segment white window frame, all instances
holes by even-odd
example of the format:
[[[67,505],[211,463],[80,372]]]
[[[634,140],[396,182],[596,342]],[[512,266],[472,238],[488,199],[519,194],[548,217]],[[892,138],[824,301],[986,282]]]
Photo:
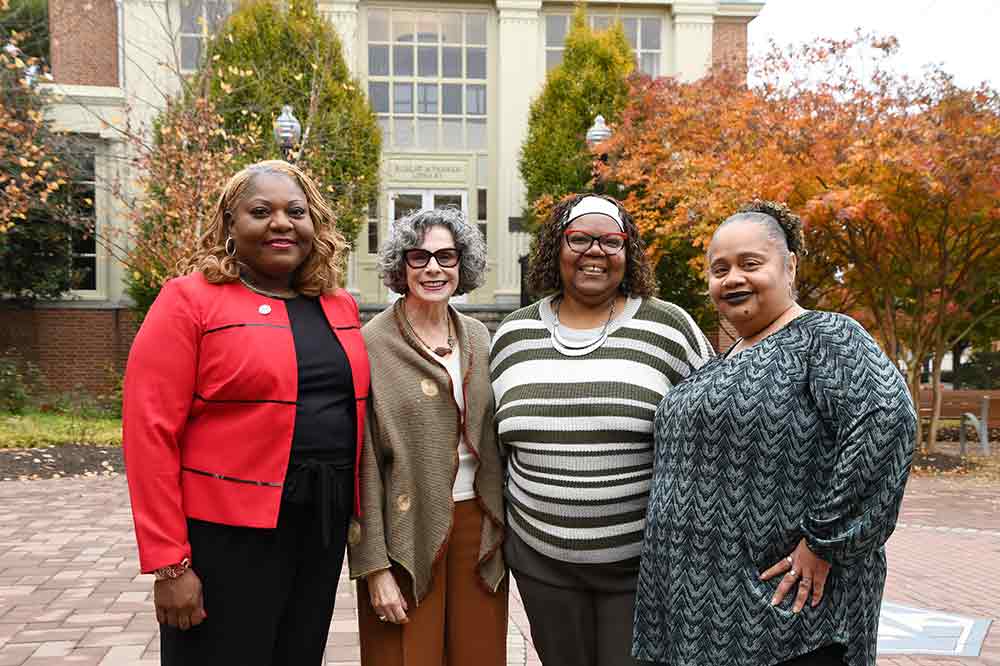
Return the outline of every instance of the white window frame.
[[[489,148],[490,111],[493,93],[491,82],[492,16],[490,10],[459,7],[430,6],[425,8],[382,5],[368,5],[362,18],[364,56],[361,60],[365,81],[365,90],[370,94],[372,84],[385,84],[388,88],[388,109],[375,111],[383,134],[384,152],[461,153],[486,154]],[[393,14],[408,13],[416,17],[425,17],[429,15],[457,14],[461,17],[462,35],[459,42],[444,42],[440,29],[435,42],[419,41],[419,28],[415,27],[416,40],[396,42],[393,33]],[[413,75],[395,75],[393,48],[397,46],[413,45]],[[462,55],[462,77],[443,77],[443,51],[445,47],[459,48]],[[419,50],[421,46],[438,46],[437,74],[433,76],[421,76],[419,72]],[[461,85],[462,97],[460,114],[444,114],[442,85]],[[436,113],[419,113],[418,106],[420,84],[435,85],[438,92]],[[371,46],[388,47],[389,74],[372,74],[370,70],[370,50]],[[412,113],[396,113],[394,108],[396,84],[412,84]],[[481,48],[485,51],[485,78],[469,78],[467,68],[469,50]],[[467,16],[482,16],[485,22],[485,43],[469,42],[467,32]],[[374,13],[383,13],[387,16],[388,41],[372,39],[370,28]],[[483,86],[485,93],[484,108],[481,114],[469,113],[469,86]],[[459,145],[444,145],[444,127],[447,120],[461,120],[461,141]],[[436,122],[435,140],[429,145],[421,142],[420,120]],[[396,143],[397,123],[408,123],[412,143],[401,145]],[[476,145],[471,142],[471,127],[481,126],[482,138]]]
[[[654,77],[663,76],[666,53],[667,19],[665,14],[639,11],[626,13],[596,9],[587,13],[588,24],[593,30],[598,19],[607,20],[607,25],[598,28],[604,30],[616,21],[636,20],[636,37],[635,44],[629,43],[636,57],[636,66],[641,72],[643,56],[656,56],[656,72],[645,72]],[[551,11],[543,13],[542,29],[543,61],[543,69],[546,73],[552,69],[549,65],[549,54],[562,53],[565,49],[565,45],[553,46],[548,45],[548,17],[565,17],[567,36],[571,27],[572,14],[564,11]],[[659,21],[659,48],[646,48],[642,41],[642,22],[645,18]],[[563,62],[560,56],[559,63]]]
[[[206,0],[178,0],[179,31],[178,36],[178,65],[182,73],[192,73],[196,71],[201,62],[208,39],[213,36],[217,26],[213,25],[211,19],[206,13]],[[185,66],[184,57],[184,44],[186,40],[193,40],[199,42],[198,57],[198,63],[193,67]],[[198,15],[194,20],[198,28],[197,32],[186,31],[184,23],[185,11],[190,9],[196,6]],[[224,8],[220,19],[227,17],[234,11],[237,0],[213,0]]]
[[[100,189],[101,184],[100,167],[102,156],[106,148],[105,142],[96,137],[85,137],[81,135],[80,144],[86,146],[88,150],[92,150],[93,173],[89,175],[93,180],[73,180],[72,185],[89,185],[91,189],[91,201],[90,205],[93,211],[91,240],[95,246],[92,252],[80,253],[74,252],[72,235],[68,234],[66,240],[70,247],[70,258],[71,266],[79,259],[87,260],[92,265],[94,288],[75,288],[68,291],[69,295],[87,300],[92,300],[104,298],[105,294],[104,272],[106,267],[99,239],[101,231],[102,205]]]

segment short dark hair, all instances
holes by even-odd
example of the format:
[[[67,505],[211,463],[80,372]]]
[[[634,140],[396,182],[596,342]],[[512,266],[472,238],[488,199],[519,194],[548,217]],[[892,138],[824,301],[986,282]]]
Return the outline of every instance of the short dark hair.
[[[802,220],[789,209],[788,205],[778,202],[759,199],[755,199],[740,207],[737,212],[722,222],[719,228],[733,222],[742,221],[749,221],[764,225],[768,230],[768,237],[782,241],[788,251],[801,257],[806,253]]]
[[[598,196],[613,203],[618,207],[627,237],[625,275],[618,289],[624,294],[637,297],[648,297],[656,292],[656,283],[652,268],[646,255],[645,246],[638,228],[632,218],[618,200],[610,196],[582,193],[565,196],[553,209],[551,214],[538,231],[530,256],[528,272],[528,286],[532,293],[539,296],[563,290],[560,269],[560,254],[563,243],[564,222],[568,217],[570,210],[582,199],[589,196]]]

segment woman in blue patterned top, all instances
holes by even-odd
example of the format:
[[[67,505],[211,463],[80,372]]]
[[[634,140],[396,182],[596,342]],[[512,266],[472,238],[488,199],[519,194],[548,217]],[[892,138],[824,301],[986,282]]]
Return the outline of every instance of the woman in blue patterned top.
[[[894,528],[909,470],[915,437],[915,413],[902,375],[860,325],[844,315],[802,309],[795,301],[794,280],[802,245],[801,222],[783,206],[756,201],[720,224],[708,249],[709,291],[719,311],[742,336],[727,353],[714,359],[666,394],[654,418],[655,460],[638,587],[633,652],[637,658],[671,666],[874,665],[878,618],[886,571],[884,544]]]

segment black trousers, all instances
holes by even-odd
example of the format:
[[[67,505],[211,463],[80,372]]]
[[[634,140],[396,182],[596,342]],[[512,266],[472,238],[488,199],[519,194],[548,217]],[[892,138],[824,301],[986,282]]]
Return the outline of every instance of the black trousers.
[[[636,666],[643,663],[631,657],[635,592],[605,592],[552,586],[514,571],[517,586],[530,624],[532,641],[544,666]]]
[[[776,664],[776,666],[844,666],[844,662],[845,646],[838,644],[830,644],[819,649],[799,656],[795,658]]]
[[[336,590],[345,552],[349,510],[333,512],[329,545],[324,545],[322,522],[316,506],[282,502],[277,528],[272,530],[229,526],[193,520],[188,521],[193,567],[203,583],[207,619],[200,625],[184,631],[161,625],[161,665],[166,666],[319,666],[322,661],[335,602]],[[339,506],[351,506],[349,498]],[[344,483],[352,493],[352,483]]]

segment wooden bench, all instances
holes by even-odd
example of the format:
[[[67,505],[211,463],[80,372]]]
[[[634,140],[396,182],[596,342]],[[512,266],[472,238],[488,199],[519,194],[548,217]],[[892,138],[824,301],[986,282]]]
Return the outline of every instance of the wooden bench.
[[[972,424],[979,434],[980,445],[983,453],[989,453],[989,429],[1000,428],[1000,391],[992,390],[943,390],[941,398],[940,418],[960,421],[960,447],[964,454],[965,447],[965,424]],[[932,414],[933,394],[930,389],[921,389],[919,401],[919,415],[921,419],[929,420]]]
[[[1000,427],[1000,390],[946,390],[942,392],[941,411],[941,417],[948,419],[959,419],[964,413],[971,413],[979,417],[983,414],[983,397],[989,398],[988,412],[988,422],[990,427]],[[922,417],[929,417],[932,411],[933,395],[931,389],[921,389],[920,394],[920,413]]]

